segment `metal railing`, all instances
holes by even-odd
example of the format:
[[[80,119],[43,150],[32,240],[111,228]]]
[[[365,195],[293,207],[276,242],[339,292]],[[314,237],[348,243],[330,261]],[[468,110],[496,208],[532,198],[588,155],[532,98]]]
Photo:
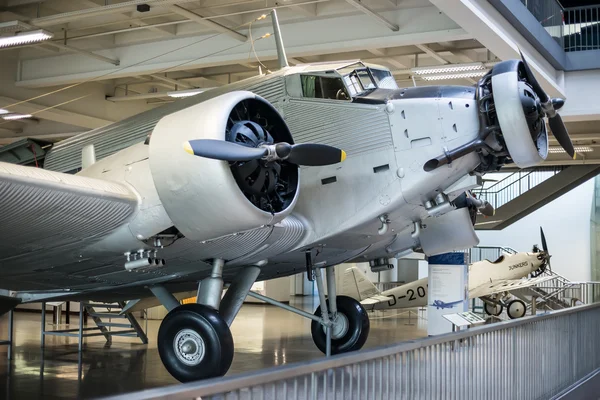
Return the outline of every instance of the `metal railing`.
[[[307,400],[328,399],[332,400],[423,399],[453,398],[460,399],[529,399],[550,398],[596,369],[600,363],[600,304],[593,304],[475,328],[460,332],[354,352],[304,363],[294,364],[234,376],[155,389],[113,397],[112,400],[151,399],[167,398],[173,400],[179,399],[260,400]]]
[[[568,8],[564,10],[563,43],[563,47],[565,51],[575,51],[596,50],[600,49],[600,5],[582,7]]]
[[[488,187],[480,189],[474,191],[478,197],[486,200],[496,209],[509,202],[536,186],[559,173],[565,168],[561,166],[549,167],[531,169],[526,169],[517,171],[509,175],[503,179]]]
[[[563,28],[563,8],[557,0],[521,0],[521,1],[529,11],[540,23],[550,35],[559,45],[563,46],[563,39],[564,35]]]
[[[476,246],[467,250],[469,257],[470,263],[486,260],[494,261],[498,259],[503,253],[514,254],[518,252],[510,247],[492,246]]]

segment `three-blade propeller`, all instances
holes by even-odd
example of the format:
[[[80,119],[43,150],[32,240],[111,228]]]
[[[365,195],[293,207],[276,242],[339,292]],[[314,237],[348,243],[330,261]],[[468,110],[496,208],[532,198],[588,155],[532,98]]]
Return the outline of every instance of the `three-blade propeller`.
[[[321,144],[298,144],[292,145],[282,142],[274,144],[264,144],[258,147],[251,147],[227,141],[210,139],[189,140],[189,142],[184,142],[184,149],[189,153],[198,156],[213,159],[233,162],[263,159],[268,161],[285,160],[294,164],[306,166],[322,166],[334,164],[344,161],[346,157],[346,153],[342,150],[335,147]]]
[[[556,111],[560,109],[564,104],[564,100],[559,98],[551,99],[544,91],[532,72],[522,52],[520,53],[526,75],[528,81],[539,98],[542,104],[542,108],[548,118],[550,129],[560,145],[570,157],[574,159],[576,156],[574,148],[565,125],[560,116]]]

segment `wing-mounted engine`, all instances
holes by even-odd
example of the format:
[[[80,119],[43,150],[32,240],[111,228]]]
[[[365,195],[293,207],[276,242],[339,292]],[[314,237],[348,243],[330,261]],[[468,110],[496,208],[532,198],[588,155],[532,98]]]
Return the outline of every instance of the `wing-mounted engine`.
[[[297,199],[299,186],[299,167],[291,162],[277,157],[248,157],[264,148],[281,143],[288,146],[293,142],[290,132],[280,115],[266,100],[249,92],[239,91],[224,94],[162,118],[153,131],[150,143],[150,165],[154,182],[163,206],[179,231],[189,238],[195,240],[204,240],[238,232],[278,222],[291,212]],[[195,156],[191,147],[198,147],[202,150],[216,151],[216,156],[209,158]],[[231,148],[227,144],[239,153],[231,157]]]
[[[476,139],[435,158],[428,161],[424,167],[425,171],[430,171],[472,152],[476,152],[480,155],[481,163],[477,169],[478,173],[498,170],[504,164],[514,162],[520,169],[534,166],[545,160],[548,154],[548,133],[546,127],[545,117],[547,118],[552,132],[559,143],[571,157],[575,157],[574,149],[562,119],[557,112],[564,104],[564,99],[551,99],[540,86],[524,58],[520,60],[509,60],[497,64],[478,82],[476,97],[480,122],[480,132]]]

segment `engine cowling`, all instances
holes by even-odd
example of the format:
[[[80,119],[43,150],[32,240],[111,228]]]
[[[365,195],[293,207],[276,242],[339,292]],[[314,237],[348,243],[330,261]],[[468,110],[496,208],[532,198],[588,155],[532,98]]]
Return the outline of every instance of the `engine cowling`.
[[[276,109],[263,98],[247,91],[236,91],[221,95],[162,118],[153,130],[150,142],[150,166],[156,188],[164,208],[178,230],[190,240],[205,240],[277,223],[292,211],[299,193],[299,170],[297,166],[286,161],[255,160],[246,162],[228,162],[190,155],[184,149],[184,143],[198,139],[228,140],[253,148],[263,143],[294,142],[289,129]]]
[[[493,103],[504,141],[511,158],[518,167],[523,168],[534,166],[545,160],[548,155],[548,135],[540,100],[529,82],[524,79],[526,75],[522,60],[510,60],[497,65],[491,70],[491,85],[493,93]]]

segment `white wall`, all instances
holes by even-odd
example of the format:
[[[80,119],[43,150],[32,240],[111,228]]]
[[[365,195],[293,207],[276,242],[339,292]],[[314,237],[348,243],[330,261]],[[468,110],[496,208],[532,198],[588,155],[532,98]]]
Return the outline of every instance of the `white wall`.
[[[518,251],[531,251],[533,244],[541,245],[539,229],[543,227],[551,256],[552,254],[551,264],[554,271],[573,281],[581,281],[590,280],[590,222],[592,202],[594,190],[594,180],[592,179],[569,192],[501,231],[477,231],[480,241],[480,246],[506,246],[511,247]]]

